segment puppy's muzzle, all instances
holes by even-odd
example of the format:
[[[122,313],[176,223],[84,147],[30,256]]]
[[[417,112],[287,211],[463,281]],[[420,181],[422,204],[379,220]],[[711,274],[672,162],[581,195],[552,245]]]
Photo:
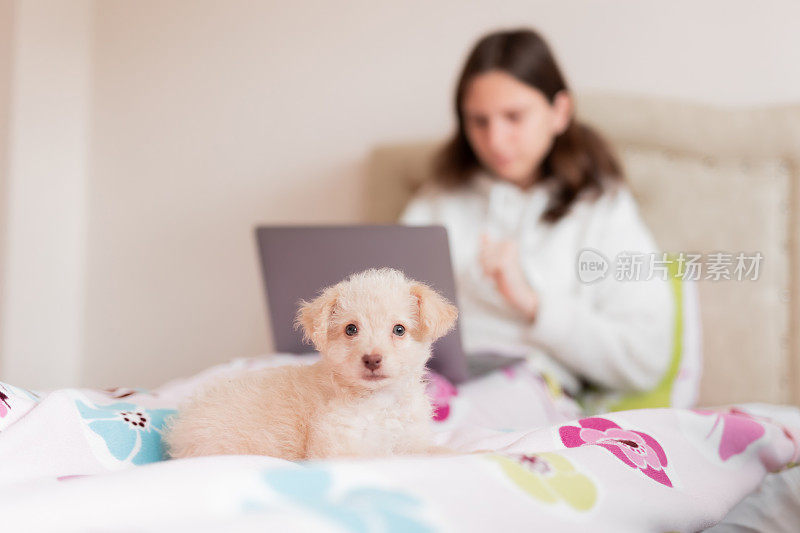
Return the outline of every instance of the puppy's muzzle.
[[[379,369],[381,365],[382,357],[380,354],[366,354],[362,356],[362,361],[364,365],[368,370],[373,371]]]

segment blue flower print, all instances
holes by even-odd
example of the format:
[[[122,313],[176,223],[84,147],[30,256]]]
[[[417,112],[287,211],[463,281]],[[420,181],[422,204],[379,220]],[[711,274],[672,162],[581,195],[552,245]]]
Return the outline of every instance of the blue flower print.
[[[161,432],[167,417],[175,413],[174,409],[143,409],[133,404],[121,402],[108,405],[90,406],[80,400],[75,400],[76,406],[81,416],[90,429],[102,438],[112,456],[119,461],[130,461],[135,466],[164,460],[164,449],[161,437]]]
[[[421,522],[414,516],[421,503],[412,496],[401,492],[379,488],[367,487],[352,489],[337,498],[331,494],[332,480],[330,472],[318,467],[304,467],[302,468],[282,468],[267,470],[262,477],[270,487],[295,503],[315,512],[335,522],[340,526],[352,532],[359,533],[372,531],[422,533],[434,530]]]

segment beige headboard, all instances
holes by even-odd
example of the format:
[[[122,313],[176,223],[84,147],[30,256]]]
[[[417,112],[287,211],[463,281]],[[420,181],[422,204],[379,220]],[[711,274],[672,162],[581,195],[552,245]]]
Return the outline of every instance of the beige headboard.
[[[699,402],[705,406],[749,400],[800,404],[800,219],[800,105],[746,109],[728,109],[675,101],[630,96],[593,94],[580,96],[577,102],[578,116],[604,133],[620,155],[643,215],[663,250],[673,252],[700,252],[761,253],[763,257],[758,281],[698,281],[703,332],[704,371]],[[393,222],[418,184],[431,177],[430,159],[438,143],[423,141],[378,147],[373,152],[369,167],[367,219],[377,222]]]

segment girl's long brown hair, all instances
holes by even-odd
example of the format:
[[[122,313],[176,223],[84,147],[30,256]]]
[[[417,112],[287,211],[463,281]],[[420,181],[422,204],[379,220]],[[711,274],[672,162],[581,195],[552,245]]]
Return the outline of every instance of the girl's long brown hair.
[[[465,129],[462,102],[469,84],[475,76],[489,71],[498,70],[508,73],[520,81],[542,92],[551,104],[560,91],[570,91],[546,42],[534,31],[526,29],[492,33],[482,38],[469,55],[458,82],[455,99],[455,108],[458,124],[457,131],[437,155],[435,161],[436,179],[445,186],[466,184],[482,166],[469,143]],[[554,223],[567,213],[578,196],[586,192],[597,198],[610,181],[624,181],[622,167],[607,143],[594,130],[572,118],[566,130],[555,138],[551,149],[541,164],[541,181],[536,184],[548,184],[551,198],[542,218],[545,222]]]

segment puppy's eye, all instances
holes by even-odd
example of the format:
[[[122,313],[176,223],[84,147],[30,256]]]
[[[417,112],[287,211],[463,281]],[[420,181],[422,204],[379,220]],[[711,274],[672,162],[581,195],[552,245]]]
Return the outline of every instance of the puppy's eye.
[[[398,324],[393,327],[393,333],[398,336],[403,336],[405,332],[405,327],[402,325]]]
[[[353,324],[348,324],[345,328],[345,332],[347,336],[354,336],[357,334],[358,330],[357,326]]]

